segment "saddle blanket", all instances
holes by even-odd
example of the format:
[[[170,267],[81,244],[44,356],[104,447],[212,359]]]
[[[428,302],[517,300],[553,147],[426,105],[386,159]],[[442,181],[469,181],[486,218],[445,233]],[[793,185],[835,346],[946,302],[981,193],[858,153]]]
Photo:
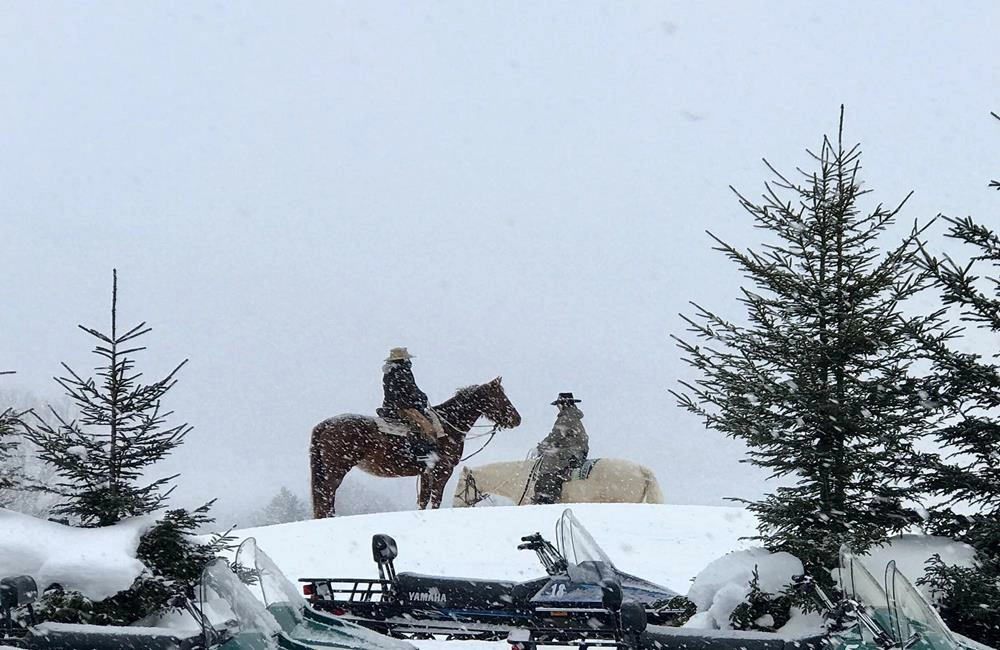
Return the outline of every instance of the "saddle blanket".
[[[594,467],[601,459],[597,458],[595,459],[588,459],[579,467],[572,470],[568,480],[586,480],[591,473]]]
[[[378,428],[383,434],[397,436],[406,438],[412,434],[408,424],[404,422],[396,420],[389,420],[375,415],[375,421]],[[436,412],[432,409],[428,409],[429,418],[434,428],[435,433],[438,438],[444,437],[445,433],[441,421]]]

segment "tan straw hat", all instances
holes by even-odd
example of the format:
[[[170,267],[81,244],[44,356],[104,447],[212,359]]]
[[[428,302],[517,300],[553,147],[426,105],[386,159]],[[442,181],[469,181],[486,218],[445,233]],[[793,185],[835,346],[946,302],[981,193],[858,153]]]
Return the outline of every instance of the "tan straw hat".
[[[409,353],[406,347],[396,347],[391,349],[389,355],[386,359],[387,362],[396,361],[408,360],[415,357]]]

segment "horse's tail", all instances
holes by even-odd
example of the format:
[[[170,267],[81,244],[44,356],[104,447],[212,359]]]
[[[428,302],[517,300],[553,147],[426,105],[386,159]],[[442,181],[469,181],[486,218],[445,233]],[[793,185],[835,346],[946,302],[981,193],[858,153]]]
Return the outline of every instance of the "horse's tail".
[[[664,497],[654,474],[648,467],[640,466],[644,481],[644,489],[640,503],[659,504],[664,503]]]
[[[321,425],[319,425],[312,430],[310,445],[310,473],[312,501],[315,519],[320,519],[330,515],[327,511],[326,500],[322,494],[324,487],[324,477],[326,473],[323,461],[323,457],[317,437],[318,431]]]

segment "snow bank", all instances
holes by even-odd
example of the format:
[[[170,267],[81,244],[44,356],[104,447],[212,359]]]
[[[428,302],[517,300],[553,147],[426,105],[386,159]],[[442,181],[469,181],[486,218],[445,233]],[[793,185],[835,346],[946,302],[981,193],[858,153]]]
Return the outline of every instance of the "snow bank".
[[[146,567],[135,557],[140,537],[156,520],[152,517],[140,517],[126,520],[116,525],[102,528],[76,528],[47,521],[0,508],[0,577],[26,574],[31,575],[42,589],[53,583],[59,583],[66,589],[79,591],[92,600],[101,600],[129,587]]]
[[[975,566],[975,549],[969,545],[943,537],[915,534],[907,534],[891,538],[886,545],[874,548],[860,558],[866,567],[881,584],[888,561],[894,560],[898,569],[914,584],[925,575],[926,562],[935,554],[939,554],[946,564],[969,568]],[[916,586],[927,599],[932,599],[929,587],[923,585]]]
[[[747,596],[754,566],[758,569],[760,590],[775,594],[791,583],[792,577],[802,573],[801,561],[787,553],[772,554],[760,547],[730,553],[712,562],[697,576],[687,595],[697,605],[698,613],[684,626],[703,629],[730,629],[729,617],[733,611]],[[968,567],[975,564],[975,551],[971,546],[946,538],[926,535],[910,534],[893,537],[883,546],[875,548],[860,558],[868,570],[881,582],[888,562],[894,560],[900,571],[913,583],[924,575],[926,561],[938,553],[947,564]],[[814,614],[806,614],[794,609],[792,619],[779,630],[793,636],[820,630],[822,619]],[[921,592],[930,599],[929,589],[920,585]]]
[[[545,574],[534,553],[516,550],[522,536],[538,531],[554,542],[553,528],[565,505],[501,507],[409,511],[340,517],[234,531],[239,538],[253,536],[289,578],[325,576],[374,576],[376,571],[371,554],[371,535],[386,532],[398,541],[397,571],[512,580],[531,579]],[[738,507],[637,504],[572,504],[572,510],[622,571],[635,574],[684,594],[692,578],[710,561],[729,551],[748,547],[740,538],[754,534],[756,522],[752,514]]]
[[[764,549],[756,547],[727,554],[709,563],[697,576],[687,595],[698,606],[698,614],[689,621],[685,627],[708,629],[731,629],[729,618],[733,611],[747,596],[755,567],[758,572],[759,587],[763,592],[777,593],[792,582],[792,577],[803,573],[803,566],[797,558],[787,552],[771,553]],[[801,626],[803,621],[793,620],[796,626]]]

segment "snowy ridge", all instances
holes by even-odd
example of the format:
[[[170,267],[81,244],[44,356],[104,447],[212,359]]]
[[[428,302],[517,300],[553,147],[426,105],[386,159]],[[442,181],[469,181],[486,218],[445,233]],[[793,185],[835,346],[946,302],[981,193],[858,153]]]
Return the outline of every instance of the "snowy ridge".
[[[375,566],[371,558],[370,542],[372,534],[385,533],[396,538],[399,548],[396,570],[432,574],[514,580],[534,578],[544,574],[533,553],[516,550],[522,536],[538,531],[552,541],[554,523],[566,506],[546,506],[477,508],[395,512],[350,516],[239,530],[234,533],[241,539],[252,535],[290,578],[375,576]],[[755,517],[740,507],[634,504],[572,504],[573,511],[620,569],[686,594],[695,575],[711,561],[730,551],[748,548],[749,544],[739,539],[755,533]]]
[[[252,536],[292,580],[305,577],[375,577],[370,547],[371,535],[381,532],[393,536],[399,544],[398,570],[414,573],[523,581],[543,574],[534,554],[515,550],[522,536],[536,531],[552,541],[554,524],[565,505],[409,511],[350,516],[239,530],[235,535],[241,539]],[[631,504],[572,504],[572,510],[620,569],[688,595],[698,605],[699,613],[688,625],[695,628],[726,629],[730,612],[745,597],[754,567],[759,570],[762,588],[775,593],[801,571],[801,562],[786,553],[771,554],[742,539],[756,534],[754,515],[738,507]],[[918,535],[902,535],[864,559],[875,575],[881,575],[889,558],[896,560],[902,572],[914,583],[923,573],[924,562],[937,552],[949,563],[969,567],[975,554],[970,547],[947,539]],[[782,631],[788,634],[804,634],[818,628],[820,618],[798,613]]]

